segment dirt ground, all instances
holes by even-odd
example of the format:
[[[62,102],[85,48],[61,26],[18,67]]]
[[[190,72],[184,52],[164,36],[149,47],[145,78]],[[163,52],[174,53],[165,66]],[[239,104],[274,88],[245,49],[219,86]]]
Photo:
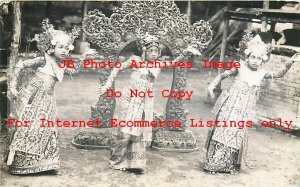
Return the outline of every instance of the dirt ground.
[[[61,164],[61,175],[56,175],[44,173],[22,176],[10,175],[7,171],[7,167],[3,161],[3,149],[5,136],[2,134],[0,138],[1,156],[0,184],[4,187],[49,187],[76,186],[80,187],[91,186],[111,187],[118,186],[184,186],[188,187],[215,186],[270,186],[274,187],[287,186],[293,186],[300,187],[300,144],[299,137],[292,136],[269,128],[256,128],[254,127],[249,130],[249,143],[246,160],[247,166],[242,167],[241,171],[238,175],[222,174],[211,175],[204,172],[202,168],[205,158],[205,153],[202,149],[205,141],[208,128],[189,128],[197,139],[199,146],[199,151],[188,153],[160,152],[149,149],[147,153],[148,161],[147,160],[148,168],[147,173],[140,175],[128,172],[112,170],[108,166],[109,150],[91,150],[77,149],[71,145],[71,140],[79,129],[69,128],[59,128]],[[95,104],[97,100],[97,87],[99,86],[97,74],[84,73],[72,78],[65,77],[64,82],[56,85],[56,94],[58,109],[58,118],[65,120],[77,120],[82,119],[87,120],[90,116],[90,106]],[[188,118],[200,118],[206,120],[211,118],[211,108],[203,104],[206,97],[205,89],[216,73],[210,75],[206,72],[190,72],[188,81],[187,90],[192,90],[194,91],[191,101],[185,101],[186,107],[190,112]],[[160,76],[155,88],[155,91],[158,96],[162,89],[169,88],[171,84],[172,76],[171,72],[163,72]],[[155,112],[162,112],[168,99],[157,96],[155,100]],[[128,77],[128,73],[122,73],[117,80],[117,89],[122,88]],[[223,88],[227,87],[230,80],[223,84]]]

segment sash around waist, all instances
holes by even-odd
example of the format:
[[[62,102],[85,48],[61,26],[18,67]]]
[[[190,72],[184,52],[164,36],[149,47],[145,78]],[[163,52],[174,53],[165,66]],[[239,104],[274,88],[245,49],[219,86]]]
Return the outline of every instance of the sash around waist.
[[[31,79],[22,89],[22,90],[26,90],[33,95],[39,90],[45,90],[45,93],[52,95],[54,92],[54,87],[57,81],[56,82],[56,78],[50,75],[45,74],[41,72],[36,72],[36,73]]]

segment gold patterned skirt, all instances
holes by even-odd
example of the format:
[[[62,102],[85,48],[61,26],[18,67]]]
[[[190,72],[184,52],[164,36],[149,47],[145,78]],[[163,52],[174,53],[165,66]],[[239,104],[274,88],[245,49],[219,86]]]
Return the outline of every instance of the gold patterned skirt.
[[[206,162],[204,166],[204,170],[211,172],[231,172],[240,169],[242,159],[245,155],[247,146],[247,127],[241,129],[238,127],[218,127],[214,126],[213,128],[209,130],[205,146],[206,154]],[[254,86],[250,86],[246,83],[241,81],[236,81],[231,88],[227,91],[223,92],[217,101],[213,109],[213,115],[215,120],[226,121],[244,121],[248,120],[250,112],[255,107],[257,98],[257,94],[259,93],[259,87]]]
[[[137,169],[141,171],[144,171],[146,167],[146,143],[145,141],[141,141],[141,137],[131,135],[118,131],[121,133],[113,137],[111,144],[111,157],[109,161],[110,162],[110,166],[114,169]]]
[[[18,127],[10,129],[9,152],[7,159],[7,163],[9,166],[10,173],[15,174],[26,174],[59,169],[60,162],[59,157],[58,132],[56,127],[41,127],[41,119],[50,120],[56,120],[56,106],[54,94],[54,85],[56,81],[54,77],[41,74],[38,74],[21,90],[18,98],[15,102],[12,111],[12,117],[21,121],[29,121],[29,127]]]
[[[110,164],[112,168],[117,169],[138,169],[144,171],[146,167],[146,147],[147,141],[151,141],[152,135],[152,127],[130,127],[126,126],[124,127],[118,128],[115,136],[113,136],[111,146],[111,155]],[[135,90],[147,92],[148,88],[152,90],[153,81],[152,83],[147,80],[139,79],[135,79],[131,78],[131,79],[122,91],[123,95],[119,104],[120,104],[118,115],[119,120],[133,121],[136,120],[146,120],[153,121],[153,98],[130,97],[131,90]]]

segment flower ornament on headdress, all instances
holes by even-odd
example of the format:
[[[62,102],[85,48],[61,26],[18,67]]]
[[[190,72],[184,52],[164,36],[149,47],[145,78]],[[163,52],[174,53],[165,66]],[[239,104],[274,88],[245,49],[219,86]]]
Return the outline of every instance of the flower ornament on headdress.
[[[48,19],[44,19],[42,23],[44,32],[40,34],[36,34],[32,41],[36,41],[38,49],[42,52],[46,52],[47,50],[51,49],[51,47],[56,45],[58,41],[59,41],[63,38],[68,37],[70,38],[70,43],[69,48],[70,50],[74,50],[74,46],[72,45],[74,41],[79,35],[80,30],[77,28],[73,28],[71,33],[67,33],[63,31],[59,30],[55,30],[52,24],[50,24]]]
[[[263,60],[266,61],[268,60],[272,50],[272,45],[274,42],[274,40],[272,40],[272,43],[265,43],[262,39],[260,35],[256,35],[256,36],[250,39],[246,44],[244,52],[247,55],[249,55],[252,51],[257,50],[259,49],[263,54]]]

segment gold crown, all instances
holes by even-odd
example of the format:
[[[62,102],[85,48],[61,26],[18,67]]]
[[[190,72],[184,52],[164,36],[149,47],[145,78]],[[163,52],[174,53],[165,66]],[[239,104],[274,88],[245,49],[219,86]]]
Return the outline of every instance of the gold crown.
[[[138,49],[141,50],[142,50],[142,48],[148,49],[149,48],[154,47],[152,46],[160,48],[160,45],[159,38],[154,35],[149,35],[151,34],[147,33],[144,35],[140,35],[136,42],[137,44]]]
[[[260,36],[258,35],[257,35],[251,39],[247,44],[247,49],[245,50],[249,49],[247,50],[251,51],[258,48],[266,54],[269,54],[272,50],[272,44],[270,43],[267,44],[263,42]]]
[[[42,28],[45,31],[39,34],[35,34],[34,38],[30,41],[35,41],[37,42],[37,46],[40,52],[45,52],[51,48],[51,46],[56,45],[56,44],[60,39],[62,37],[69,37],[71,41],[72,44],[79,35],[80,29],[78,28],[73,28],[70,34],[64,31],[59,30],[55,30],[52,24],[49,23],[49,19],[44,19],[42,23]],[[73,47],[75,46],[71,45],[68,47],[72,50],[75,48]]]
[[[252,51],[259,48],[264,54],[264,60],[266,60],[271,53],[273,49],[273,48],[272,44],[275,43],[273,39],[272,42],[273,43],[266,43],[262,41],[262,39],[258,33],[254,38],[253,34],[251,34],[251,29],[249,28],[244,31],[245,33],[242,39],[239,44],[240,50],[240,52],[245,54],[247,55],[251,53],[251,51]]]

